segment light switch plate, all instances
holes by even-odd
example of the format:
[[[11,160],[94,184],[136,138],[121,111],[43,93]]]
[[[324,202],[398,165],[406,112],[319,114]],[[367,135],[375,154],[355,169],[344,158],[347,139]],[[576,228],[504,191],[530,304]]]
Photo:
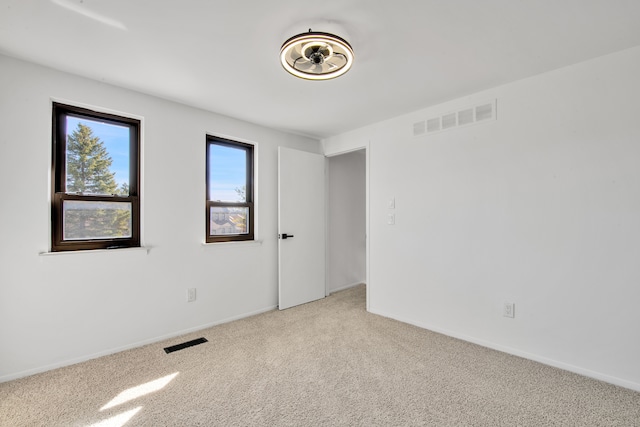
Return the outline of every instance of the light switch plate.
[[[388,218],[387,223],[389,225],[394,225],[395,223],[395,214],[388,214]]]
[[[392,198],[388,200],[388,208],[391,209],[395,209],[395,198]]]

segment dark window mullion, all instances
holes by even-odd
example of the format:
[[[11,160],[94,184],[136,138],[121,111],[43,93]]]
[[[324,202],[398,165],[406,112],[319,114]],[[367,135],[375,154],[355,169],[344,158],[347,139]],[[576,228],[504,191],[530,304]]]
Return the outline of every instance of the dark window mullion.
[[[253,149],[248,147],[246,150],[246,175],[245,182],[246,180],[245,189],[246,187],[245,194],[246,202],[253,202],[253,183],[252,179],[253,175]]]
[[[130,149],[129,158],[130,162],[129,169],[130,167],[129,180],[129,196],[138,196],[140,175],[140,161],[139,157],[140,149],[140,131],[139,126],[129,125],[130,135]],[[131,166],[135,164],[135,168]]]
[[[87,194],[63,193],[56,193],[61,195],[59,196],[66,200],[90,201],[99,202],[106,202],[123,203],[127,202],[132,203],[136,201],[139,197],[133,196],[115,195],[111,196],[109,195]]]
[[[116,116],[111,114],[92,111],[82,108],[54,103],[52,133],[53,137],[52,164],[52,205],[51,209],[52,227],[52,251],[59,251],[97,249],[104,249],[114,247],[140,247],[140,211],[139,200],[140,178],[140,120]],[[67,155],[67,117],[72,117],[83,120],[96,121],[129,128],[129,195],[89,194],[66,193],[67,175],[66,167]],[[65,241],[65,234],[68,230],[63,229],[65,220],[64,201],[99,202],[114,204],[128,204],[130,208],[130,223],[127,231],[130,236],[123,237],[117,236],[107,236],[112,233],[117,234],[117,228],[106,227],[108,234],[101,237],[71,238]]]
[[[66,192],[66,132],[66,116],[64,112],[59,109],[54,108],[53,121],[54,119],[53,129],[54,143],[54,147],[53,151],[54,157],[52,164],[54,168],[52,171],[53,187],[54,192]]]
[[[253,203],[243,202],[224,202],[212,201],[208,201],[209,205],[209,206],[216,207],[248,207],[248,206]]]
[[[242,143],[222,138],[207,136],[206,155],[206,212],[205,217],[207,222],[205,227],[206,233],[206,243],[250,240],[254,240],[254,220],[255,222],[253,200],[254,196],[253,181],[253,151],[254,147],[250,144]],[[244,181],[245,193],[245,202],[230,202],[209,200],[211,194],[210,182],[211,166],[209,162],[210,158],[210,149],[215,145],[243,150],[245,154],[245,177]],[[212,235],[211,223],[214,222],[211,216],[211,209],[216,207],[221,208],[246,208],[248,219],[246,225],[246,232],[241,234],[220,234]]]

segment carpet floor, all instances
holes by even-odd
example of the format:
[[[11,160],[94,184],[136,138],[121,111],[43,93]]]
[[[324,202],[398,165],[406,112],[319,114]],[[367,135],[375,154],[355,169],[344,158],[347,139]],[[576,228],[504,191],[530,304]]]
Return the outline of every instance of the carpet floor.
[[[363,285],[336,293],[319,301],[282,311],[273,311],[168,340],[9,382],[0,384],[0,426],[270,426],[640,426],[640,393],[615,386],[374,315],[365,311],[365,289]],[[208,342],[168,354],[162,348],[204,336]]]

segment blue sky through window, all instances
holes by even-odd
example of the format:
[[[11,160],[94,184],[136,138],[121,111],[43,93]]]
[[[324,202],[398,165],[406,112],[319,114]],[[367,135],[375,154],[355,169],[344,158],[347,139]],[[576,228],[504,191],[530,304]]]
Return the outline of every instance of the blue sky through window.
[[[236,189],[242,189],[246,184],[246,150],[214,144],[210,144],[209,149],[209,200],[215,201],[234,202],[245,202],[244,198],[240,197]]]
[[[97,136],[103,143],[113,161],[110,170],[115,173],[115,179],[119,187],[124,183],[129,184],[129,158],[130,154],[129,137],[129,127],[115,125],[102,122],[79,118],[71,116],[67,116],[67,134],[70,135],[77,129],[78,123],[80,123],[91,128],[94,136]]]

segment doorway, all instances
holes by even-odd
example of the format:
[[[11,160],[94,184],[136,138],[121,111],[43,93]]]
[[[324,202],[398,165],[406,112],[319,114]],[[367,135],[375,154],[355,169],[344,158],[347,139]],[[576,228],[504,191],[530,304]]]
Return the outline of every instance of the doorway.
[[[326,295],[367,282],[367,199],[366,194],[367,170],[367,155],[366,148],[327,157],[327,192],[326,222],[327,226],[326,267]]]

